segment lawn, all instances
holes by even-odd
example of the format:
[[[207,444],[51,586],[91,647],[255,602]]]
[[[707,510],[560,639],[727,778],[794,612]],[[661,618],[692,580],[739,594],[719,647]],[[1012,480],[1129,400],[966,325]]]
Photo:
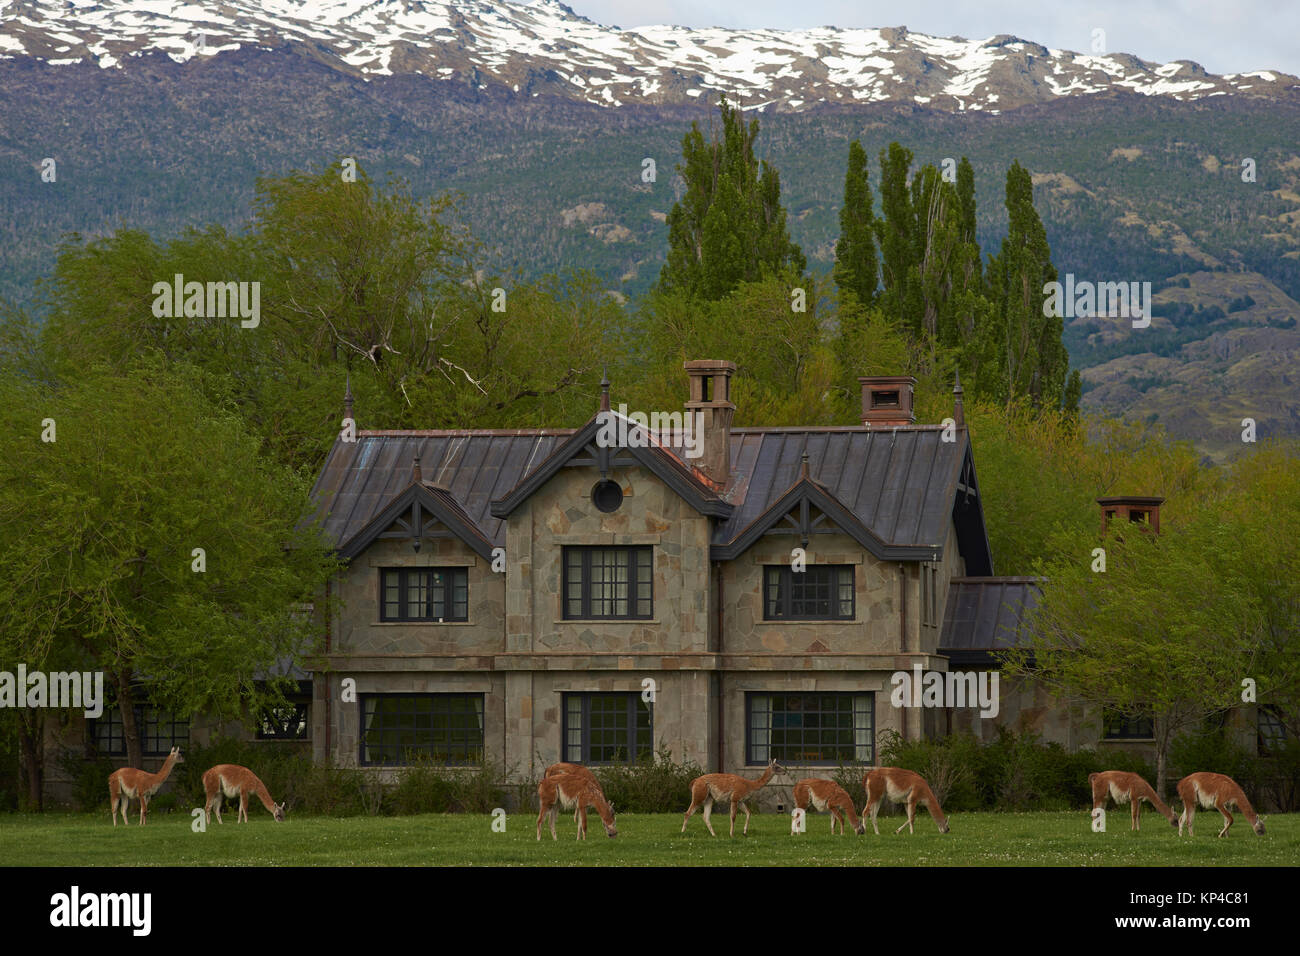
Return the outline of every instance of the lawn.
[[[792,837],[789,817],[755,813],[748,837],[728,838],[726,813],[713,817],[718,836],[710,838],[697,814],[682,835],[680,814],[620,814],[617,839],[608,839],[593,811],[586,843],[576,842],[574,820],[561,814],[555,843],[545,829],[540,844],[535,838],[535,814],[509,815],[505,832],[494,832],[488,815],[426,815],[402,817],[293,817],[278,825],[259,808],[250,808],[250,824],[212,823],[205,833],[192,832],[188,815],[155,812],[147,826],[111,827],[106,814],[0,815],[0,865],[19,866],[282,866],[574,865],[907,866],[1200,866],[1295,865],[1300,861],[1300,814],[1269,816],[1266,836],[1257,837],[1239,815],[1228,838],[1216,839],[1221,820],[1217,813],[1197,813],[1197,836],[1180,838],[1157,814],[1143,814],[1143,830],[1130,833],[1127,807],[1109,816],[1109,833],[1091,833],[1088,813],[954,814],[949,835],[941,835],[928,817],[917,819],[915,835],[893,833],[902,816],[879,817],[881,834],[830,836],[827,815],[810,814],[807,833]]]

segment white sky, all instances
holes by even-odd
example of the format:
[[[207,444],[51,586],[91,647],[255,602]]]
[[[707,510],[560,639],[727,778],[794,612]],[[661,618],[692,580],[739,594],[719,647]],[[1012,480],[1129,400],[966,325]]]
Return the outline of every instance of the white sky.
[[[1151,62],[1191,59],[1216,74],[1272,69],[1300,76],[1300,0],[1100,0],[1096,2],[1061,2],[1057,0],[908,0],[904,3],[867,0],[564,0],[576,13],[602,24],[626,28],[657,24],[704,27],[796,29],[829,26],[848,28],[903,26],[920,33],[978,39],[1009,33],[1051,48],[1090,52],[1094,28],[1105,29],[1107,51],[1130,53]]]

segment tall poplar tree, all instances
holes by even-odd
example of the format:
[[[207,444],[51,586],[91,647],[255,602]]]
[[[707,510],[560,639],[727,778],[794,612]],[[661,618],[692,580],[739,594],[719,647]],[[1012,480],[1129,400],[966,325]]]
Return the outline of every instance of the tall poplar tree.
[[[1028,397],[1035,406],[1076,408],[1079,393],[1078,372],[1067,382],[1069,356],[1061,340],[1063,325],[1061,316],[1045,313],[1045,285],[1057,280],[1058,274],[1052,262],[1044,228],[1033,204],[1031,176],[1017,161],[1007,173],[1005,202],[1009,218],[1009,230],[998,256],[990,260],[988,272],[989,292],[994,308],[993,319],[988,328],[988,348],[998,356],[997,371],[984,382],[996,377],[993,393],[1006,402],[1021,396]]]
[[[687,185],[685,194],[668,215],[669,249],[659,282],[659,290],[713,302],[735,290],[740,284],[787,272],[801,277],[807,265],[803,251],[789,239],[785,211],[780,202],[779,172],[754,156],[753,145],[759,130],[757,119],[745,124],[739,110],[728,105],[721,99],[722,140],[712,136],[707,141],[696,122],[683,139],[683,162],[676,167]]]
[[[866,153],[858,140],[850,144],[845,182],[844,203],[839,213],[840,237],[836,246],[836,260],[833,272],[835,283],[841,292],[852,292],[863,305],[873,305],[877,295],[878,267],[875,239],[874,219]]]

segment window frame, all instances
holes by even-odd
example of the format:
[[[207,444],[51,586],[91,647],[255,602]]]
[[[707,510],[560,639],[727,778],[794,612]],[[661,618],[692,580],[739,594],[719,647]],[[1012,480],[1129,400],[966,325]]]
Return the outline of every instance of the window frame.
[[[282,733],[268,733],[266,729],[267,713],[265,709],[255,715],[256,725],[255,739],[259,741],[304,741],[312,739],[311,714],[313,693],[311,681],[300,681],[293,692],[285,694],[286,703],[294,709],[297,724],[301,725],[301,732],[296,732],[291,735]]]
[[[632,766],[645,757],[653,757],[654,703],[643,700],[639,692],[591,691],[561,693],[561,729],[560,751],[563,761],[594,766]],[[628,760],[592,760],[591,743],[592,724],[591,715],[592,698],[623,698],[627,705],[627,732]],[[571,702],[580,702],[580,727],[574,728],[570,724]],[[644,728],[645,740],[643,747],[638,739],[642,730],[638,724],[638,717],[641,712],[648,714],[648,727]],[[576,744],[569,739],[574,732],[579,736]]]
[[[783,764],[811,767],[837,767],[843,765],[873,765],[876,757],[876,691],[800,691],[745,691],[745,766],[765,766],[772,758]],[[756,699],[824,698],[828,696],[847,701],[850,720],[847,732],[852,739],[861,733],[866,735],[866,742],[860,745],[855,738],[847,746],[855,750],[853,759],[809,759],[805,756],[777,755],[778,745],[770,739],[765,745],[757,744],[754,739]],[[814,713],[819,716],[829,714],[839,716],[845,712],[840,709],[825,711],[819,707],[815,709],[789,710],[778,711],[774,706],[768,713],[799,714],[802,718]],[[815,728],[799,727],[801,735],[814,728],[819,733],[842,729],[820,727]],[[807,741],[802,739],[797,744],[783,743],[779,746],[784,749],[796,746],[803,748],[808,746]],[[865,726],[859,726],[856,721],[859,715],[865,716]],[[774,734],[776,727],[769,725],[766,729],[769,735]],[[859,747],[866,748],[866,757],[859,756]],[[819,749],[827,746],[824,740],[818,740]],[[857,699],[865,699],[865,703],[859,708]],[[788,733],[792,728],[783,726],[782,731]],[[765,755],[758,752],[759,748],[765,748]]]
[[[140,739],[141,755],[147,757],[166,757],[173,746],[187,748],[190,744],[191,722],[189,718],[180,718],[163,710],[146,699],[136,701],[133,708]],[[115,696],[105,700],[102,716],[87,720],[88,751],[102,756],[123,757],[127,755],[124,724],[120,707]],[[105,748],[100,741],[100,727],[106,727],[109,746]],[[165,738],[156,729],[165,726],[169,728],[169,733]],[[166,738],[166,744],[156,743]],[[183,726],[183,732],[177,730]],[[115,742],[120,741],[120,748]]]
[[[380,623],[469,623],[468,566],[406,566],[380,568],[378,602]],[[441,616],[413,617],[406,614],[410,604],[409,589],[410,579],[418,574],[430,576],[429,590],[431,595],[426,602],[426,606],[433,604],[432,594],[436,588],[433,582],[433,575],[442,574],[446,576],[442,588],[442,607],[452,613]],[[398,577],[397,616],[389,616],[387,594],[390,573]],[[455,616],[457,586],[464,589],[463,616]]]
[[[654,616],[654,548],[648,545],[614,546],[596,545],[565,545],[561,551],[561,585],[560,589],[561,619],[567,621],[623,621],[652,620]],[[628,609],[633,612],[643,601],[648,603],[646,613],[631,613],[624,615],[606,615],[593,613],[592,580],[591,576],[592,556],[598,552],[622,552],[627,556]],[[574,614],[571,609],[570,587],[572,583],[570,575],[570,557],[580,554],[579,611]],[[644,566],[647,570],[649,594],[644,596],[639,593],[640,585],[638,574]]]
[[[1117,741],[1153,741],[1155,738],[1154,717],[1146,715],[1129,715],[1103,708],[1102,727],[1102,740]],[[1151,731],[1143,734],[1142,729],[1149,722]]]
[[[358,693],[359,724],[357,742],[359,767],[406,767],[415,765],[416,761],[409,759],[412,753],[426,750],[426,756],[433,757],[436,748],[444,744],[432,739],[427,745],[411,746],[398,751],[398,761],[368,759],[369,748],[387,749],[388,745],[383,743],[371,744],[369,738],[370,731],[367,725],[368,705],[379,699],[409,699],[430,704],[428,713],[430,733],[436,729],[433,724],[438,715],[433,705],[454,700],[477,700],[478,748],[467,750],[465,759],[448,759],[435,763],[440,766],[482,766],[485,758],[486,732],[486,693],[480,692],[418,693],[395,692]],[[409,728],[399,726],[381,729],[393,733],[399,733]],[[448,711],[441,716],[449,718],[459,715],[457,711]],[[455,728],[448,727],[448,739],[454,739]],[[419,709],[413,709],[412,718],[423,716]],[[399,741],[395,746],[402,747]]]
[[[852,564],[807,565],[802,572],[796,572],[788,565],[763,565],[763,621],[792,622],[851,622],[856,620],[856,589],[857,583],[856,566]],[[815,572],[827,572],[831,575],[829,601],[831,609],[828,616],[816,615],[802,615],[796,616],[792,613],[795,601],[794,588],[796,580],[805,585],[809,583],[808,574]],[[848,576],[849,596],[849,610],[847,615],[836,612],[844,599],[840,596],[844,585],[842,577],[845,572]],[[773,615],[772,603],[773,574],[777,576],[777,598],[784,606],[784,613]],[[807,598],[801,598],[805,605],[811,601]]]

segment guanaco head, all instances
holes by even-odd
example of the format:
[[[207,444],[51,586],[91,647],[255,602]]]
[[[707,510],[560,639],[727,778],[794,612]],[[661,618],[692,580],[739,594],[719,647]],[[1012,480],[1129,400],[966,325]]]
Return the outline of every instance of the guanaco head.
[[[865,820],[860,818],[858,823],[854,830],[857,835],[865,835]]]
[[[1258,835],[1265,835],[1264,818],[1262,816],[1257,818],[1257,819],[1253,826],[1254,832]]]
[[[610,822],[604,826],[608,837],[612,838],[617,836],[617,828],[613,803],[609,803],[610,815]]]
[[[273,817],[276,822],[283,822],[286,817],[286,803],[280,803],[278,804],[273,804]]]

